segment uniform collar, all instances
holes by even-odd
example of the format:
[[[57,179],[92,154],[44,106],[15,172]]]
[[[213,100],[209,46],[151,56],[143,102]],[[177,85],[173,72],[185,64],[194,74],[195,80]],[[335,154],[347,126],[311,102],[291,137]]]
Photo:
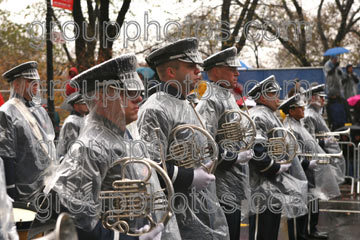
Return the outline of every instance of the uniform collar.
[[[94,114],[94,119],[98,122],[103,123],[104,126],[110,130],[116,135],[123,137],[124,137],[125,132],[120,129],[119,127],[109,120],[102,116],[98,114]]]
[[[81,117],[83,116],[78,112],[74,110],[72,110],[70,114],[73,115],[75,115]]]
[[[265,107],[272,112],[276,112],[274,111],[268,107],[268,106],[261,103],[256,103],[256,106],[264,106]]]
[[[310,104],[309,107],[310,108],[314,110],[315,112],[320,113],[322,107],[320,107],[315,104]]]
[[[23,96],[22,96],[16,93],[15,92],[15,96],[14,97],[19,99],[20,100],[24,103],[26,107],[31,108],[29,107],[33,107],[36,105],[31,101],[26,100]]]
[[[167,89],[165,89],[165,82],[161,82],[161,91],[165,92],[174,97],[182,100],[185,100],[185,97],[181,94],[183,93],[179,93],[182,95],[178,96],[179,92],[178,89],[169,84],[167,85]]]

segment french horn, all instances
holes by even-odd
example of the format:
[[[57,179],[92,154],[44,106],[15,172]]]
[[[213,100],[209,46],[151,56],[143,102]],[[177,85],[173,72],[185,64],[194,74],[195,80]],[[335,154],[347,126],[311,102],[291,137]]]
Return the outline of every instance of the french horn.
[[[218,160],[218,148],[216,143],[212,136],[208,132],[202,128],[198,126],[190,124],[183,124],[185,125],[180,125],[173,129],[171,133],[172,140],[170,144],[166,161],[172,161],[176,165],[180,167],[190,168],[194,168],[203,167],[209,173],[214,173]],[[201,143],[198,138],[200,136],[202,139]],[[207,165],[210,159],[211,164]]]
[[[298,149],[298,144],[296,138],[292,132],[284,128],[280,127],[272,128],[268,133],[268,143],[266,144],[268,156],[277,163],[282,164],[286,164],[291,162],[296,156]]]
[[[304,157],[310,160],[317,159],[317,163],[320,164],[329,164],[332,157],[333,158],[339,158],[343,156],[343,151],[342,151],[338,153],[299,153],[296,155]]]
[[[121,176],[119,180],[115,180],[112,184],[112,190],[100,191],[100,199],[111,201],[111,206],[102,216],[102,224],[107,229],[114,230],[132,236],[139,236],[154,229],[157,224],[163,223],[164,227],[172,216],[171,206],[171,202],[174,192],[172,183],[165,171],[153,161],[145,159],[133,159],[128,157],[117,160],[113,163],[112,167],[121,166]],[[166,188],[153,192],[151,190],[152,186],[150,181],[151,175],[158,173],[165,182]],[[127,170],[132,167],[140,171],[145,174],[143,178],[131,179],[127,178]],[[148,224],[150,227],[148,231],[140,233],[136,231],[139,227],[136,222],[141,222],[141,226]]]
[[[216,137],[220,145],[226,150],[237,153],[242,152],[248,150],[252,147],[255,140],[256,133],[256,129],[255,125],[253,121],[249,115],[241,111],[237,110],[227,110],[221,115],[219,122],[219,129]]]

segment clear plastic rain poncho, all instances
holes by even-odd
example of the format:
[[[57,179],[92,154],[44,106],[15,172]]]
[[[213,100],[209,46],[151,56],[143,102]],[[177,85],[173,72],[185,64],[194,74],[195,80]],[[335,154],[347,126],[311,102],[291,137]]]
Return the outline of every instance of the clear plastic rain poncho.
[[[261,195],[262,200],[259,201],[260,208],[269,207],[268,201],[281,202],[280,206],[285,217],[292,218],[307,214],[307,202],[306,204],[308,188],[306,176],[297,157],[292,160],[289,173],[285,172],[278,174],[273,178],[267,178],[252,167],[252,159],[249,163],[250,171],[250,185],[252,192],[252,199],[256,196]],[[275,127],[283,127],[283,125],[271,109],[263,105],[257,105],[249,110],[250,115],[255,123],[257,130],[256,142],[268,142],[268,132]],[[256,208],[252,207],[251,210],[256,212]]]
[[[216,195],[216,189],[215,182],[211,182],[206,189],[199,192],[193,192],[189,189],[184,193],[185,201],[175,202],[176,209],[180,209],[176,213],[177,220],[179,227],[182,239],[229,239],[227,222]],[[139,113],[138,125],[141,138],[152,145],[153,141],[159,142],[155,129],[160,128],[159,135],[164,146],[164,149],[168,149],[172,142],[172,138],[171,133],[173,129],[181,125],[188,124],[192,124],[201,127],[200,122],[190,104],[187,100],[180,99],[162,91],[152,95],[141,107]],[[150,148],[150,155],[155,161],[160,162],[160,153],[159,148]],[[199,147],[205,145],[206,138],[197,134],[192,141]],[[186,131],[178,135],[180,140],[189,140],[188,138],[193,136],[190,132]]]
[[[30,91],[40,85],[36,79],[29,84],[27,79],[15,79],[11,84],[10,98],[5,104],[0,107],[0,155],[7,163],[5,165],[7,177],[7,184],[8,192],[15,188],[15,201],[19,201],[28,202],[34,200],[41,191],[46,183],[46,177],[51,174],[56,158],[56,150],[53,142],[55,135],[52,123],[45,109],[39,103],[39,88],[35,93],[35,90]],[[26,101],[23,96],[24,92],[30,96],[34,96],[31,101]]]
[[[331,132],[327,125],[324,119],[320,113],[321,108],[313,104],[308,106],[307,106],[304,113],[305,115],[303,122],[304,122],[304,126],[312,136],[316,136],[314,135],[320,133]],[[345,157],[339,158],[332,158],[330,163],[336,168],[332,168],[338,184],[344,182],[346,165],[345,164]],[[341,150],[338,143],[334,142],[327,146],[323,146],[326,153],[339,153]]]
[[[196,106],[196,110],[200,113],[203,118],[207,128],[214,138],[215,139],[218,130],[224,122],[225,118],[223,114],[228,110],[232,110],[241,111],[236,102],[234,97],[229,90],[211,82],[212,83],[207,83],[207,89],[198,105]],[[217,195],[220,201],[225,195],[233,194],[235,198],[234,202],[241,211],[242,216],[245,216],[248,212],[248,206],[245,202],[250,200],[250,193],[249,178],[248,174],[249,170],[247,163],[243,164],[237,164],[235,163],[228,169],[217,168],[215,173],[216,179],[216,183]],[[235,120],[235,118],[240,116],[234,114],[230,114],[230,119],[226,119],[229,121]],[[248,124],[245,120],[243,124]],[[246,125],[242,126],[246,130]],[[218,161],[224,161],[226,160],[220,159]]]
[[[10,197],[7,195],[6,190],[5,173],[3,163],[3,161],[0,157],[0,239],[3,240],[14,240],[18,239],[18,235],[16,231],[16,226],[14,220],[12,203]]]
[[[90,98],[89,96],[96,96],[91,100],[86,100],[89,109],[89,113],[84,120],[84,125],[80,131],[80,135],[65,156],[52,179],[52,185],[48,186],[54,190],[59,197],[61,203],[73,217],[75,222],[76,226],[86,231],[91,231],[99,221],[104,212],[116,206],[116,202],[104,198],[109,195],[100,191],[113,191],[112,183],[116,180],[123,180],[123,170],[126,179],[133,180],[143,180],[149,175],[149,171],[144,165],[135,163],[127,165],[125,168],[121,165],[113,166],[114,162],[125,157],[132,157],[139,158],[146,157],[145,145],[140,143],[133,144],[131,140],[126,137],[125,132],[126,128],[124,107],[126,106],[125,98],[119,97],[121,92],[108,87],[105,87],[93,92],[84,93],[89,97],[84,96],[84,100]],[[162,239],[180,239],[175,217],[172,217],[163,231]],[[156,173],[153,171],[146,187],[146,192],[150,193],[161,190]],[[142,227],[147,224],[144,218],[132,218],[130,216],[129,221],[130,232],[133,233]],[[156,222],[159,216],[157,215],[152,217]],[[161,193],[165,199],[165,194],[161,192],[156,196],[160,197]],[[120,205],[120,207],[125,209],[126,205]],[[120,204],[128,204],[121,201]],[[121,194],[114,194],[121,197]]]
[[[59,135],[59,139],[57,147],[57,152],[58,158],[64,157],[66,153],[72,143],[76,140],[79,135],[80,131],[80,127],[83,125],[84,117],[81,116],[76,114],[70,114],[65,120],[60,131]]]
[[[340,195],[340,190],[335,177],[332,170],[333,166],[329,164],[318,164],[314,170],[309,169],[306,170],[307,174],[312,174],[314,178],[314,182],[310,182],[311,177],[308,179],[310,183],[315,185],[315,188],[308,189],[314,198],[318,198],[323,200],[327,200],[335,197]],[[285,127],[293,132],[299,144],[299,152],[304,153],[309,153],[314,155],[314,158],[309,160],[321,160],[321,158],[316,158],[316,154],[323,154],[325,153],[312,136],[304,127],[302,123],[298,121],[293,118],[288,116],[283,123]]]

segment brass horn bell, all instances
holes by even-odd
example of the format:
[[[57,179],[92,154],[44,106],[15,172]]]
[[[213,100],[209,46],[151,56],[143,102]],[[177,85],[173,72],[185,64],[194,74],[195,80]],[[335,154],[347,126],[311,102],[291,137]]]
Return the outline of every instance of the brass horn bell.
[[[224,149],[228,151],[235,152],[239,153],[248,150],[252,147],[255,140],[256,134],[256,129],[255,125],[253,121],[249,115],[241,111],[235,110],[229,110],[224,112],[219,121],[219,129],[216,137],[219,144]]]
[[[267,153],[271,159],[280,164],[284,164],[289,163],[295,158],[298,150],[298,144],[294,134],[290,131],[281,127],[277,127],[272,129],[268,133]]]
[[[185,124],[175,127],[171,133],[171,136],[173,140],[170,145],[168,151],[169,153],[166,159],[168,161],[172,161],[176,165],[180,167],[191,168],[203,167],[209,173],[214,173],[217,164],[218,158],[218,148],[216,143],[212,136],[208,132],[202,128],[198,126],[189,124]],[[206,165],[211,162],[210,166]],[[199,136],[201,139],[200,141]]]
[[[146,159],[134,159],[127,157],[115,161],[112,167],[121,167],[121,175],[119,180],[115,180],[112,184],[112,190],[100,191],[100,199],[109,201],[111,206],[106,210],[102,216],[102,223],[105,228],[117,231],[132,236],[139,236],[152,230],[158,223],[163,223],[164,227],[172,216],[170,201],[174,193],[173,186],[171,181],[165,171],[153,161]],[[154,187],[150,181],[151,175],[158,173],[165,182],[166,189],[161,189],[157,191],[151,191]],[[130,168],[136,169],[143,174],[141,177],[135,175],[130,179],[127,175]],[[140,233],[137,232],[138,228],[147,224],[150,226],[148,231]],[[140,220],[142,226],[137,226]]]

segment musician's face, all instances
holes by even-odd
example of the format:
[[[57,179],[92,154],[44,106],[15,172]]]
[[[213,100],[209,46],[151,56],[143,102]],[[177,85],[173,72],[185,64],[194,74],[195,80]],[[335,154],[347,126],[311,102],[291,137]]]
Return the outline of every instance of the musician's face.
[[[319,101],[322,107],[325,105],[325,97],[321,96],[319,96]]]
[[[36,96],[39,88],[39,80],[22,78],[17,78],[19,79],[14,80],[15,91],[29,101],[32,100],[33,97]]]
[[[125,115],[126,124],[130,124],[132,122],[137,120],[138,116],[139,104],[142,100],[142,96],[140,91],[128,91],[126,94],[122,93],[121,96],[123,100]]]
[[[304,118],[304,107],[295,107],[297,108],[293,108],[289,110],[289,115],[295,119],[299,121],[300,119]]]
[[[279,93],[273,92],[265,92],[267,93],[263,93],[263,94],[260,98],[260,102],[265,105],[269,107],[271,110],[276,111],[279,106],[280,106]]]
[[[314,96],[313,97],[313,102],[314,102],[321,107],[323,107],[325,104],[325,98],[322,96],[316,95]]]
[[[215,72],[217,80],[227,81],[230,84],[222,85],[227,88],[231,88],[231,89],[236,87],[237,80],[239,75],[239,73],[236,67],[223,66],[214,67],[216,68]]]
[[[201,80],[201,74],[200,67],[198,64],[179,61],[178,62],[179,66],[178,69],[175,69],[175,74],[174,79],[178,81],[183,84],[182,85],[183,89],[189,88],[189,90],[192,90],[197,82]],[[185,83],[185,80],[189,81],[189,83]],[[187,85],[190,87],[185,87]]]

